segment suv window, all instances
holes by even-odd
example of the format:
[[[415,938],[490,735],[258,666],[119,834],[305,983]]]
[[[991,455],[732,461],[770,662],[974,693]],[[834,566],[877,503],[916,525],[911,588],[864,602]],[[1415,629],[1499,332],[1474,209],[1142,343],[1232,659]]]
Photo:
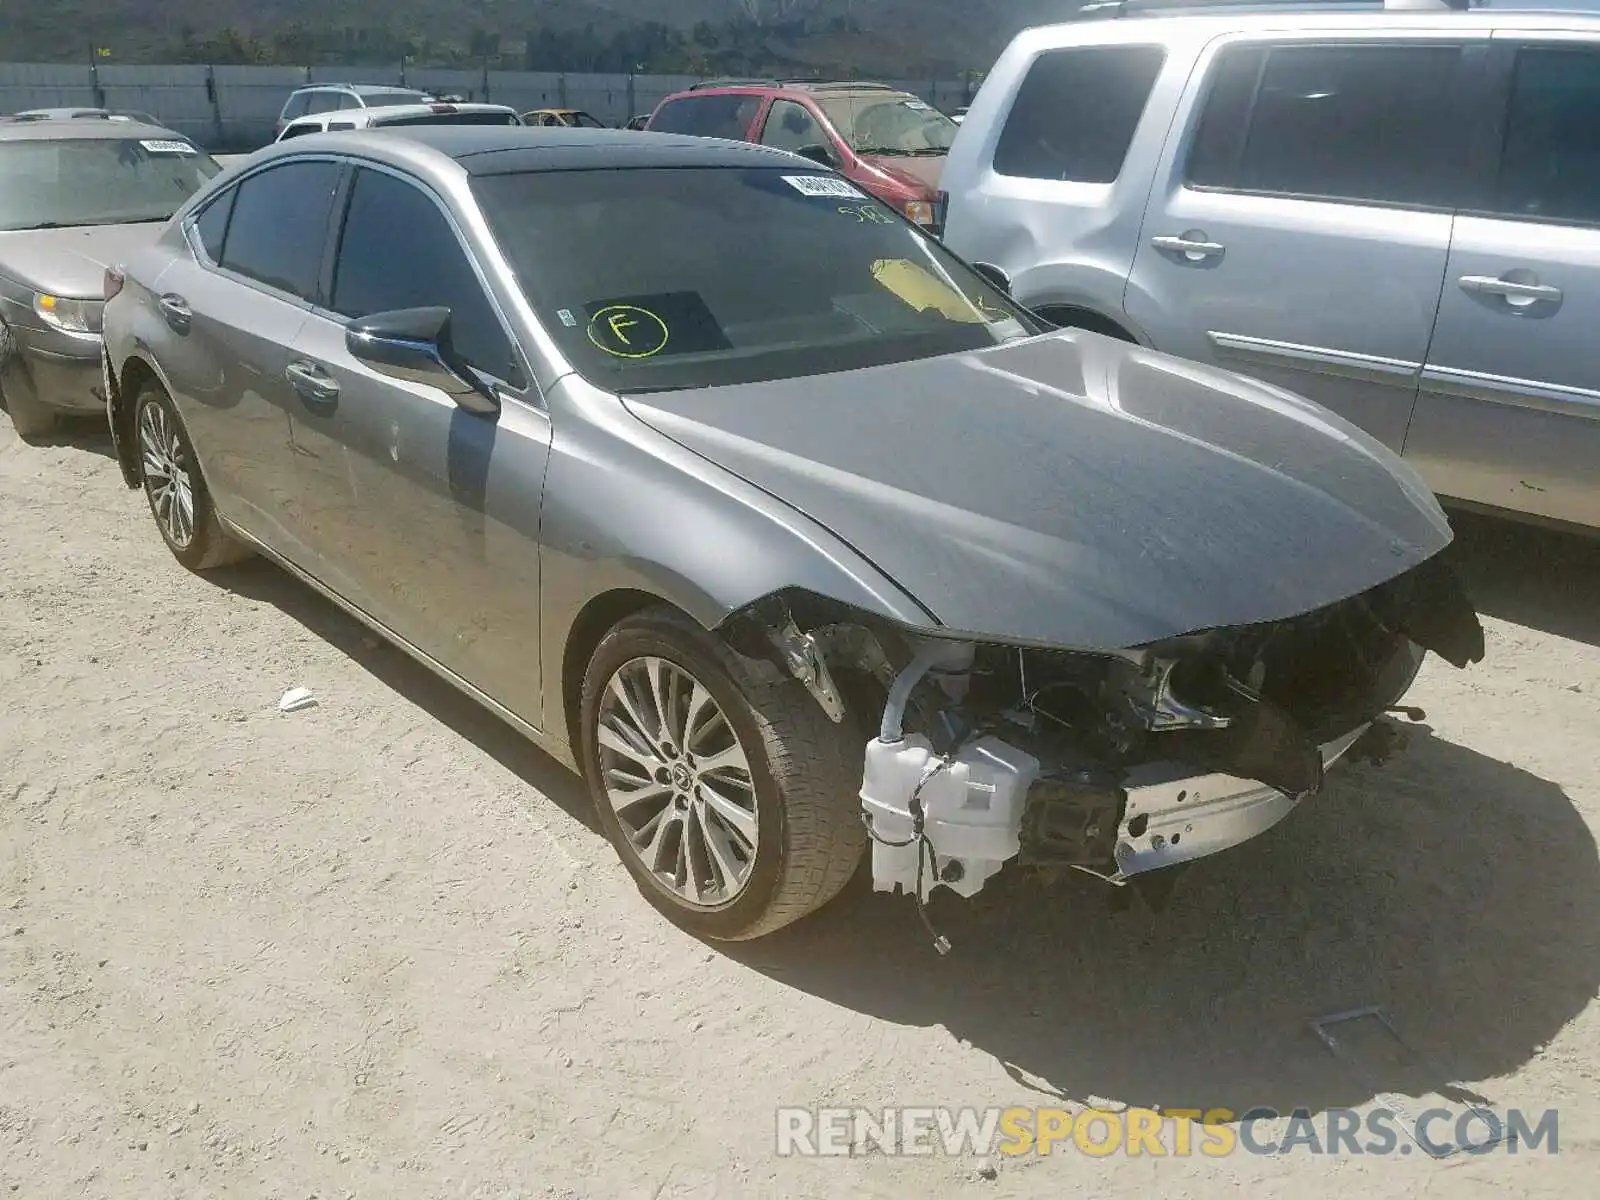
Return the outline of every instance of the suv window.
[[[780,99],[774,101],[766,119],[760,140],[762,144],[781,149],[792,151],[808,146],[829,144],[830,140],[810,112],[802,104]]]
[[[649,126],[652,131],[736,140],[747,140],[751,123],[761,103],[760,95],[734,94],[687,97],[665,103],[652,119]]]
[[[331,91],[321,91],[308,94],[308,102],[305,115],[314,115],[335,111],[340,107],[343,94]]]
[[[1188,182],[1197,186],[1325,199],[1418,206],[1451,206],[1458,195],[1460,158],[1459,120],[1452,120],[1450,103],[1461,47],[1439,45],[1233,47],[1220,55],[1188,170]]]
[[[1507,215],[1557,221],[1600,223],[1600,99],[1600,54],[1589,49],[1525,48],[1518,55],[1495,204],[1496,211]]]
[[[340,93],[337,109],[342,111],[359,109],[363,107],[363,103],[361,99],[354,95],[349,93]]]
[[[450,335],[455,351],[468,364],[496,378],[521,385],[510,341],[449,221],[430,197],[417,187],[385,173],[360,170],[352,190],[336,262],[332,310],[352,319],[380,312],[440,305],[451,309]],[[397,246],[405,246],[404,254],[394,253]]]
[[[310,97],[308,93],[302,92],[297,92],[292,94],[287,102],[281,115],[282,119],[286,121],[306,114]]]
[[[1151,46],[1109,46],[1068,49],[1043,54],[1036,60],[1019,89],[995,150],[994,169],[1004,176],[1089,183],[1110,183],[1116,180],[1164,60],[1164,50]]]
[[[224,267],[302,298],[314,299],[334,193],[341,171],[337,164],[325,161],[293,162],[267,169],[242,181],[238,186],[221,262]]]

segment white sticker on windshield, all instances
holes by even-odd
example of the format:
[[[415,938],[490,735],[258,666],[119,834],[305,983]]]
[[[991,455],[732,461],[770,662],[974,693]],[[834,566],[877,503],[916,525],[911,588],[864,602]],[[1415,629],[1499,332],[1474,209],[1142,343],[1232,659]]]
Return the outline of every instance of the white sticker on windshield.
[[[784,180],[805,196],[812,197],[866,199],[865,195],[844,179],[818,175],[804,175],[802,176],[783,176]]]
[[[197,149],[188,142],[175,140],[141,140],[140,144],[147,151],[153,154],[168,154],[193,155],[198,153]]]
[[[568,309],[562,308],[557,314],[563,326],[570,328],[574,328],[578,326],[578,321],[572,312]]]

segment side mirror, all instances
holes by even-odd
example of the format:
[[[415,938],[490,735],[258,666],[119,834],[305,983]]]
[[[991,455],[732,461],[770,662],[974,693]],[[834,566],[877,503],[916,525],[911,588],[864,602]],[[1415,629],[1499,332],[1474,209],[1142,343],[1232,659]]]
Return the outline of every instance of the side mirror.
[[[450,341],[450,310],[446,307],[426,307],[373,314],[352,323],[346,331],[346,346],[350,354],[376,371],[390,378],[439,388],[465,410],[487,415],[499,412],[499,403],[488,389],[472,378],[466,366],[456,364]]]
[[[992,286],[1007,296],[1011,295],[1011,281],[1008,275],[999,268],[991,264],[981,262],[972,264],[974,271],[984,278]]]
[[[828,168],[837,167],[840,163],[840,159],[836,152],[828,145],[819,143],[806,145],[796,149],[795,153]]]

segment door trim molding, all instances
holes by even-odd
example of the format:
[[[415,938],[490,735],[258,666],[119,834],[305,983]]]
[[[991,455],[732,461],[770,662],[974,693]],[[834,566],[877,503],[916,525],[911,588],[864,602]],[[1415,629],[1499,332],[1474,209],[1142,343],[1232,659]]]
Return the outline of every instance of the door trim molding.
[[[1208,331],[1207,335],[1219,357],[1241,359],[1252,362],[1314,370],[1325,374],[1393,385],[1414,383],[1422,369],[1422,363],[1410,361],[1262,338],[1222,331]]]
[[[1424,393],[1456,396],[1569,416],[1600,420],[1600,391],[1596,390],[1440,366],[1430,365],[1421,372]]]

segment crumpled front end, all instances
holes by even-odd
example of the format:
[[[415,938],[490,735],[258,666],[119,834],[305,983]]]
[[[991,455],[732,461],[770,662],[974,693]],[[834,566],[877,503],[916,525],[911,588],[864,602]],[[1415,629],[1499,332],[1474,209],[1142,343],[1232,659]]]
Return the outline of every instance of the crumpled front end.
[[[1452,570],[1437,556],[1373,589],[1298,617],[1263,624],[1215,629],[1111,654],[941,640],[851,622],[804,598],[772,598],[746,615],[765,628],[779,658],[835,719],[882,715],[866,748],[861,801],[873,838],[873,878],[878,890],[909,892],[921,902],[937,886],[973,896],[1007,863],[1082,871],[1119,886],[1241,843],[1271,827],[1323,786],[1326,772],[1341,759],[1386,759],[1399,731],[1390,721],[1430,649],[1460,668],[1483,658],[1483,628]]]

